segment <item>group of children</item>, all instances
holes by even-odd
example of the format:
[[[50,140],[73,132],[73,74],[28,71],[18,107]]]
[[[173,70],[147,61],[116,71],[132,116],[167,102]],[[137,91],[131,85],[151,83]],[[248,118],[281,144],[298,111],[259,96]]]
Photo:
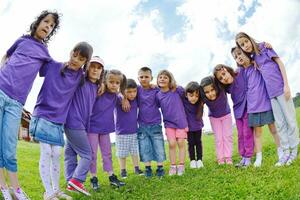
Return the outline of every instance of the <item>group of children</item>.
[[[172,73],[167,70],[161,70],[157,76],[157,84],[150,84],[153,78],[151,69],[143,66],[138,72],[139,85],[132,79],[128,79],[118,70],[104,70],[104,62],[99,56],[93,56],[93,47],[85,42],[80,42],[71,50],[69,62],[64,63],[53,60],[49,54],[46,45],[59,26],[59,15],[55,12],[43,11],[30,27],[30,34],[21,37],[10,47],[1,63],[0,78],[1,133],[0,162],[0,185],[3,198],[10,200],[14,195],[18,200],[29,199],[18,183],[16,155],[17,135],[21,117],[22,108],[25,103],[37,73],[44,79],[33,113],[30,125],[30,133],[40,144],[40,154],[39,169],[42,182],[45,189],[44,200],[73,199],[59,188],[61,150],[64,146],[64,170],[68,191],[78,191],[86,195],[91,194],[83,187],[89,171],[91,175],[91,187],[95,190],[99,189],[97,174],[97,155],[99,146],[102,157],[103,169],[108,173],[110,184],[120,187],[126,184],[117,178],[113,171],[110,133],[116,132],[116,154],[119,160],[121,178],[127,178],[126,158],[131,155],[135,174],[144,175],[149,178],[154,175],[151,164],[154,160],[157,164],[155,175],[162,178],[165,174],[163,163],[166,159],[165,146],[162,128],[162,118],[168,143],[170,164],[169,175],[183,175],[185,170],[186,138],[187,142],[191,168],[204,168],[202,160],[202,144],[201,137],[203,125],[202,117],[204,104],[209,108],[209,117],[215,137],[217,160],[218,164],[233,164],[232,158],[233,140],[231,111],[227,99],[227,93],[231,94],[238,133],[238,148],[242,159],[236,166],[250,166],[255,146],[256,152],[256,159],[254,166],[259,167],[262,163],[262,126],[268,124],[277,146],[279,159],[275,166],[289,165],[297,158],[299,139],[294,107],[284,67],[280,59],[270,46],[256,43],[251,37],[244,33],[236,34],[236,45],[231,52],[238,66],[237,70],[222,64],[215,67],[212,76],[204,77],[199,83],[192,81],[184,88],[177,85]],[[7,170],[11,188],[5,184],[4,168]],[[139,160],[145,164],[145,172],[139,169]],[[178,148],[178,164],[176,153]],[[64,132],[67,140],[65,145]]]

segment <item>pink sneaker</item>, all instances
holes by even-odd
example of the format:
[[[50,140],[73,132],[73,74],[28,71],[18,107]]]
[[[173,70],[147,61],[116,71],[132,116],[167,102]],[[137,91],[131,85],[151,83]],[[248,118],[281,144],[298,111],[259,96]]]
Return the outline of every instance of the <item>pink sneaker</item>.
[[[178,176],[182,176],[183,175],[185,170],[185,166],[183,165],[178,165],[177,170],[177,174]]]
[[[68,184],[78,191],[88,196],[90,196],[90,194],[85,188],[83,184],[79,181],[73,178],[69,180]]]
[[[176,174],[176,165],[171,165],[170,168],[169,172],[169,176],[177,175]]]

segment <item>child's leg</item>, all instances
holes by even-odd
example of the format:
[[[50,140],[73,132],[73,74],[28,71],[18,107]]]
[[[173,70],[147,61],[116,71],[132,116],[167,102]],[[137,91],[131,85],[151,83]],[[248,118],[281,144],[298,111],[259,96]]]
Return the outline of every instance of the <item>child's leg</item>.
[[[188,141],[188,147],[189,157],[191,161],[194,160],[195,160],[195,146],[196,140],[195,142],[196,135],[197,133],[190,131],[190,133],[189,131],[187,135]]]
[[[195,134],[195,140],[194,138],[195,142],[197,155],[197,160],[202,160],[203,155],[202,142],[202,138],[201,140],[202,134],[202,130],[198,131]]]
[[[100,141],[99,139],[99,144],[102,157],[103,168],[109,175],[110,177],[113,173],[112,161],[111,146],[110,135],[108,134],[104,134],[106,135],[99,135]]]
[[[171,164],[172,165],[176,165],[176,147],[177,143],[176,139],[172,139],[170,138],[168,139],[169,147],[169,157]]]
[[[42,180],[43,185],[45,189],[46,193],[47,196],[51,196],[54,192],[51,184],[50,165],[51,164],[52,152],[51,145],[49,144],[44,143],[40,142],[40,159],[39,166],[40,176]]]
[[[99,142],[99,134],[88,133],[88,139],[91,147],[92,153],[92,161],[90,167],[90,174],[91,172],[92,177],[96,177],[97,175],[97,154]]]
[[[262,127],[254,127],[254,131],[255,135],[254,139],[255,143],[255,147],[256,153],[262,152]]]
[[[60,176],[60,159],[62,147],[60,146],[53,145],[51,146],[52,154],[51,171],[52,186],[54,191],[55,192],[61,191],[60,190],[59,184]]]
[[[186,144],[185,143],[185,139],[180,139],[182,138],[178,139],[177,140],[178,147],[179,149],[179,153],[178,151],[179,155],[179,164],[184,165],[185,161],[185,148]],[[175,148],[175,152],[176,154],[176,150]],[[175,158],[176,160],[176,157]]]
[[[244,150],[244,157],[249,158],[251,158],[253,156],[254,148],[254,132],[253,128],[249,127],[248,124],[248,117],[246,112],[243,118],[242,117],[243,125],[243,132]]]
[[[224,139],[223,146],[223,152],[226,159],[227,157],[227,162],[228,164],[232,164],[232,160],[231,159],[232,155],[233,143],[233,136],[232,123],[232,119],[231,114],[227,114],[229,115],[224,116],[222,121],[222,125],[223,131],[222,129],[223,135],[223,141]]]
[[[119,158],[120,168],[121,172],[123,170],[126,170],[126,157],[122,158]]]
[[[223,146],[222,131],[222,126],[221,122],[219,118],[210,117],[211,126],[215,136],[215,144],[217,159],[219,164],[225,163],[224,162]]]
[[[236,119],[236,123],[238,138],[238,150],[241,157],[245,157],[245,151],[244,134],[244,122],[243,118],[239,118],[241,119]]]
[[[276,128],[274,123],[270,124],[268,124],[269,130],[273,137],[275,143],[278,149],[280,146],[280,140],[278,135],[277,132]]]
[[[77,154],[74,150],[70,144],[69,140],[68,139],[65,146],[64,155],[64,169],[65,177],[67,182],[71,179],[73,175],[78,163],[77,160]],[[68,132],[69,131],[65,130],[66,134],[67,139],[68,137]]]
[[[151,144],[151,145],[153,160],[157,162],[157,166],[163,166],[163,161],[167,160],[166,159],[165,146],[165,142],[163,136],[162,129],[161,125],[153,125],[149,133]]]

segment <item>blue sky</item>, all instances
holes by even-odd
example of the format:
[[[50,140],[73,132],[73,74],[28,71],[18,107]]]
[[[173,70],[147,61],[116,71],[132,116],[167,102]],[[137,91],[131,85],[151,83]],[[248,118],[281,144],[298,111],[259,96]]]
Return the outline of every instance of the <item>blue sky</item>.
[[[138,69],[143,66],[151,66],[155,76],[160,69],[168,69],[172,71],[178,83],[184,87],[189,81],[199,81],[205,76],[209,75],[216,64],[224,63],[235,68],[235,64],[230,54],[230,50],[234,45],[234,37],[237,32],[244,31],[259,41],[267,41],[272,44],[274,48],[285,64],[292,93],[300,92],[300,80],[298,74],[300,63],[300,28],[298,24],[300,19],[300,1],[296,0],[283,1],[279,0],[233,0],[229,1],[217,0],[204,1],[192,0],[119,0],[102,1],[88,0],[83,3],[79,1],[53,0],[44,1],[30,0],[25,1],[19,0],[1,0],[0,12],[1,35],[0,40],[0,54],[2,55],[18,37],[25,33],[33,19],[44,9],[54,9],[63,14],[61,28],[49,44],[49,50],[54,59],[61,61],[68,60],[69,52],[78,41],[87,41],[93,45],[95,54],[103,58],[106,64],[106,68],[116,68],[121,70],[130,78],[136,78]],[[33,110],[37,95],[42,83],[42,78],[37,78],[25,106],[29,111]]]

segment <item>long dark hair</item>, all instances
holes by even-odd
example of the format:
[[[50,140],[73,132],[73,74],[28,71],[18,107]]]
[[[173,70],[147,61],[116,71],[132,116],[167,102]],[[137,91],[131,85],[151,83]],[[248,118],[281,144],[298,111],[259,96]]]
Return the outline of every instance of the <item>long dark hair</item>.
[[[202,99],[204,99],[208,100],[205,94],[204,89],[205,86],[212,85],[216,91],[216,95],[218,98],[221,89],[220,86],[216,80],[217,79],[213,76],[206,76],[208,77],[203,78],[200,83],[200,95]]]
[[[31,36],[33,37],[35,33],[37,28],[42,20],[49,14],[53,16],[55,24],[53,29],[51,33],[45,38],[44,37],[43,41],[45,44],[49,42],[51,37],[56,34],[56,33],[60,26],[60,21],[61,13],[60,15],[57,11],[53,11],[46,10],[42,11],[38,17],[37,16],[35,20],[30,26],[30,27],[29,31]]]
[[[226,65],[222,64],[218,64],[218,66],[217,64],[213,70],[213,74],[217,83],[218,84],[224,88],[227,88],[228,86],[229,85],[225,85],[220,82],[217,78],[217,73],[222,70],[225,69],[226,69],[229,74],[234,78],[235,78],[237,74],[234,70],[234,69]]]

